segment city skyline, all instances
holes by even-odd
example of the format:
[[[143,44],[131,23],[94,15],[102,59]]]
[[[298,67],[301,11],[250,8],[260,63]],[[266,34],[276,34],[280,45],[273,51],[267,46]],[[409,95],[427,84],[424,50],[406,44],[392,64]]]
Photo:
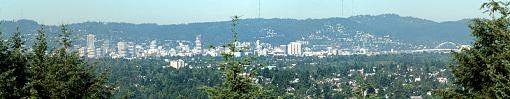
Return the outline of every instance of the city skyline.
[[[143,23],[172,24],[176,24],[202,22],[227,21],[231,15],[240,15],[244,18],[281,18],[304,19],[311,18],[315,19],[319,18],[346,17],[358,15],[376,15],[390,13],[427,19],[439,22],[460,20],[462,19],[478,17],[484,17],[482,11],[479,7],[483,0],[462,1],[460,0],[430,0],[426,1],[388,0],[381,1],[359,0],[321,0],[317,1],[309,0],[296,1],[284,0],[259,0],[234,1],[232,0],[203,0],[199,2],[191,1],[168,1],[164,0],[140,1],[127,0],[121,2],[116,0],[106,1],[97,0],[79,1],[53,0],[54,1],[42,0],[38,1],[18,0],[1,0],[0,9],[0,20],[9,20],[28,19],[35,20],[43,24],[51,25],[77,23],[89,21],[114,22]],[[461,6],[456,4],[461,3]],[[455,5],[455,8],[450,6]]]
[[[510,99],[510,52],[510,15],[510,0],[0,0],[0,99],[41,98],[92,98],[177,99],[250,99],[254,98],[317,99],[360,99],[369,98],[402,99],[467,98],[495,98]]]

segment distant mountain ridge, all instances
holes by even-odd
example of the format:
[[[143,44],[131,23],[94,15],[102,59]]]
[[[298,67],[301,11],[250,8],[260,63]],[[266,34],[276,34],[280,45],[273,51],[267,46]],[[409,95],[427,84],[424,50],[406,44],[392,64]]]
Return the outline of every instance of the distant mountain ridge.
[[[363,15],[344,18],[305,19],[300,20],[296,19],[241,19],[238,26],[239,36],[241,41],[251,41],[260,40],[264,42],[276,44],[285,44],[291,41],[295,41],[318,31],[323,30],[328,26],[335,25],[340,25],[344,27],[347,32],[361,31],[370,33],[381,36],[391,36],[392,38],[406,42],[428,45],[433,45],[439,42],[444,42],[448,41],[453,42],[467,44],[471,42],[473,38],[470,36],[470,32],[468,27],[469,19],[459,20],[460,21],[437,22],[429,20],[411,17],[404,17],[394,14],[384,14],[375,16],[367,15]],[[184,40],[193,41],[196,35],[202,34],[202,39],[205,44],[216,44],[227,41],[231,38],[229,21],[221,21],[217,22],[209,22],[182,24],[165,25],[151,24],[142,24],[120,23],[111,22],[107,23],[99,22],[88,22],[69,24],[70,28],[74,30],[75,35],[82,37],[76,37],[82,39],[88,33],[97,35],[97,39],[111,39],[114,41],[124,41],[161,40]],[[22,31],[26,33],[31,33],[27,35],[35,34],[35,30],[41,25],[34,21],[25,19],[14,21],[1,21],[1,29],[4,34],[9,34],[15,31],[17,25]],[[49,36],[55,36],[59,29],[58,26],[45,26],[50,33]],[[268,36],[269,31],[273,33],[272,36]]]

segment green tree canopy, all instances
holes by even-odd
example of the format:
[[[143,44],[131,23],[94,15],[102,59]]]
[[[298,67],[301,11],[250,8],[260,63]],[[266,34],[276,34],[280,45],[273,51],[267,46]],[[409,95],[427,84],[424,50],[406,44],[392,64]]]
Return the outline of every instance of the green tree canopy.
[[[44,30],[42,27],[37,31],[37,35],[33,51],[27,52],[24,46],[24,40],[18,27],[11,38],[6,42],[0,36],[0,98],[14,99],[21,98],[108,98],[111,93],[111,88],[105,84],[109,73],[105,72],[100,73],[96,72],[95,65],[87,63],[78,57],[76,53],[69,50],[71,43],[69,37],[71,33],[66,27],[65,25],[62,25],[61,32],[61,43],[63,47],[52,51],[46,54],[47,44]]]
[[[482,4],[482,9],[487,9],[484,11],[490,15],[491,19],[484,19],[478,18],[473,20],[469,26],[472,31],[472,35],[475,37],[475,41],[471,47],[462,49],[462,51],[453,53],[454,60],[454,64],[450,66],[455,77],[455,83],[460,88],[447,89],[437,92],[441,95],[448,98],[500,98],[510,98],[510,33],[509,12],[508,8],[509,2],[491,0],[487,3]]]

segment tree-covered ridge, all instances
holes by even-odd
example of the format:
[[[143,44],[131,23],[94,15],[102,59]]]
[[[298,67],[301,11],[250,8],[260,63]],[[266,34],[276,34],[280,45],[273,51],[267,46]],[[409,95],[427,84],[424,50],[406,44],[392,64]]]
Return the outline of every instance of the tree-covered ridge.
[[[67,29],[65,25],[61,25],[61,30],[60,43],[63,45],[57,49],[48,51],[45,30],[41,28],[37,30],[37,36],[33,46],[33,50],[27,52],[25,42],[18,27],[17,30],[11,38],[6,41],[4,38],[0,38],[0,84],[0,97],[9,99],[26,98],[108,98],[111,94],[109,86],[106,85],[107,77],[107,72],[97,72],[94,65],[85,62],[76,55],[76,53],[69,51],[71,31]]]
[[[444,22],[436,22],[429,20],[412,17],[401,16],[394,14],[384,14],[380,15],[363,15],[346,18],[301,19],[281,19],[277,18],[271,19],[240,19],[238,27],[239,37],[239,41],[253,41],[260,40],[269,43],[278,45],[287,43],[319,31],[324,32],[324,34],[333,38],[334,34],[341,34],[341,32],[334,32],[324,31],[330,26],[335,26],[340,25],[344,27],[346,32],[354,32],[358,31],[367,32],[377,36],[391,36],[394,40],[405,41],[405,43],[414,43],[426,45],[435,42],[442,42],[449,41],[459,43],[469,43],[473,39],[469,34],[468,19]],[[117,42],[120,39],[127,41],[156,40],[182,40],[193,41],[196,35],[203,35],[204,44],[222,44],[229,41],[231,36],[229,29],[230,25],[230,21],[220,21],[218,22],[209,22],[165,25],[155,24],[139,24],[116,22],[87,22],[70,24],[69,27],[76,29],[75,34],[82,36],[88,34],[94,34],[99,38],[110,39]],[[32,20],[18,20],[16,21],[2,21],[6,24],[1,25],[9,35],[14,32],[17,25],[23,26],[21,28],[22,32],[35,31],[40,24]],[[54,37],[53,33],[58,33],[58,26],[45,26],[49,32],[48,37]],[[273,38],[265,38],[270,31],[277,33]]]

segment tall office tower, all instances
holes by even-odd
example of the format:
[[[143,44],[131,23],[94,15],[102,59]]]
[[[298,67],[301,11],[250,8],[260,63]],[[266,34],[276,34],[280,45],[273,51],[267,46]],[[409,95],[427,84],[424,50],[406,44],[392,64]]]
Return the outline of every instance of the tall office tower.
[[[111,51],[110,48],[110,41],[109,40],[105,40],[104,39],[103,44],[101,47],[101,51],[102,49],[101,53],[103,56],[107,56]]]
[[[139,45],[137,44],[133,47],[135,47],[135,57],[144,57],[144,50],[142,46],[143,45]]]
[[[87,37],[87,54],[88,58],[94,58],[95,56],[95,52],[94,54],[95,50],[95,44],[94,46],[95,39],[95,35],[91,34],[88,34]]]
[[[295,55],[297,56],[302,55],[302,50],[301,45],[303,45],[299,42],[289,42],[291,43],[287,45],[288,48],[287,49],[288,55]]]
[[[127,57],[135,57],[135,46],[134,42],[128,42],[127,45]]]
[[[257,55],[261,55],[262,47],[260,44],[260,41],[258,40],[256,40],[254,53]]]
[[[86,48],[84,47],[79,47],[78,50],[78,56],[80,57],[84,57],[86,52]]]
[[[195,48],[199,50],[203,49],[202,48],[201,39],[201,35],[198,35],[196,38],[195,42],[196,46]]]
[[[157,43],[156,40],[154,40],[150,42],[148,53],[149,55],[153,55],[157,54],[158,50],[156,47],[157,47]]]
[[[118,53],[119,57],[125,57],[127,52],[126,49],[127,49],[127,45],[126,42],[118,42],[117,45]]]
[[[262,47],[259,40],[257,40],[256,43],[256,49],[261,49]]]
[[[195,47],[193,51],[195,54],[201,54],[202,52],[201,36],[202,35],[197,35],[199,36],[196,36],[195,45]]]
[[[336,48],[332,47],[327,47],[328,51],[328,55],[337,55],[338,54],[337,50],[338,51]]]
[[[102,53],[101,48],[96,48],[95,50],[96,56],[95,54],[95,58],[99,58],[103,57],[104,54]]]

